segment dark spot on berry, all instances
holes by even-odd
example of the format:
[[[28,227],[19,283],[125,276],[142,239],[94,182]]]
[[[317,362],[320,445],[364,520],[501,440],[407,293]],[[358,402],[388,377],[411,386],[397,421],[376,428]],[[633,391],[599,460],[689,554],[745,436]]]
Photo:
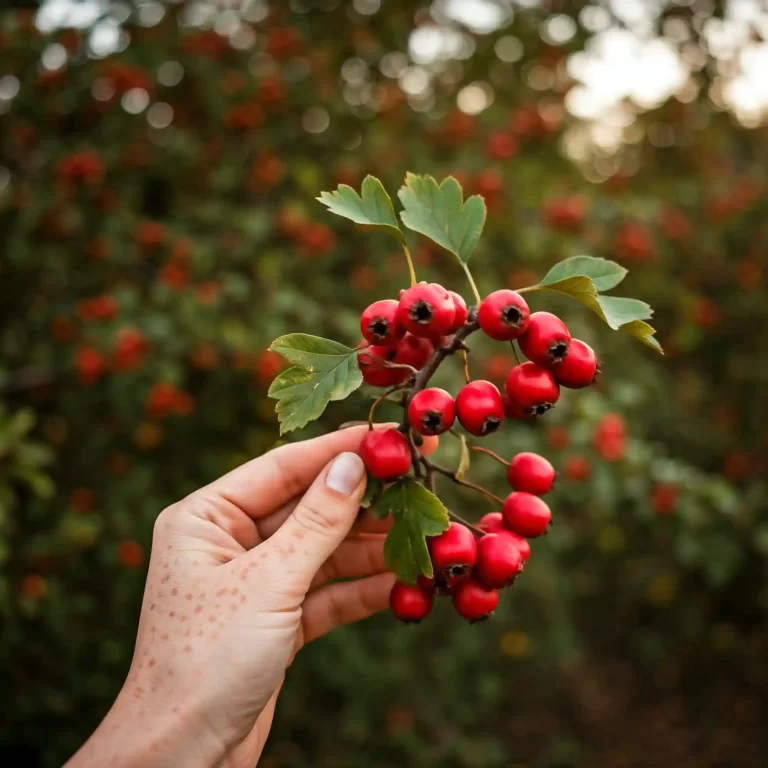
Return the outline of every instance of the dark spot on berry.
[[[553,407],[553,403],[543,403],[533,407],[530,412],[533,415],[542,415],[544,414]]]
[[[369,324],[369,328],[371,335],[378,340],[384,340],[388,335],[389,329],[389,325],[387,321],[381,318],[377,318]]]
[[[492,433],[498,430],[501,425],[501,421],[498,417],[492,416],[486,419],[483,424],[482,431],[482,435],[487,435]]]
[[[523,314],[516,306],[507,306],[502,309],[501,314],[501,320],[504,325],[515,327],[519,327],[523,320]]]
[[[422,419],[422,424],[425,430],[433,432],[439,430],[443,424],[442,413],[435,411],[428,411]]]
[[[433,308],[429,303],[422,300],[419,300],[413,304],[409,312],[411,319],[418,323],[427,325],[432,320],[433,314]]]
[[[549,356],[553,362],[559,362],[563,360],[567,353],[569,345],[566,341],[558,341],[551,346],[549,350]]]

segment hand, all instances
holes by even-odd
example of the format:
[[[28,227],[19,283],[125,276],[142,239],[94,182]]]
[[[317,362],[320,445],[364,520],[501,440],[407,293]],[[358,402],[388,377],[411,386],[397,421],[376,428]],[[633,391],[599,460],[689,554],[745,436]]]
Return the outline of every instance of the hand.
[[[285,672],[299,648],[340,625],[361,620],[386,607],[394,576],[384,568],[383,543],[388,526],[366,513],[355,523],[365,487],[365,470],[356,452],[367,427],[355,427],[301,443],[284,446],[246,464],[162,512],[155,526],[150,564],[132,666],[116,703],[87,744],[68,762],[68,768],[91,766],[255,766],[266,740]],[[434,450],[436,439],[426,439],[422,452]]]

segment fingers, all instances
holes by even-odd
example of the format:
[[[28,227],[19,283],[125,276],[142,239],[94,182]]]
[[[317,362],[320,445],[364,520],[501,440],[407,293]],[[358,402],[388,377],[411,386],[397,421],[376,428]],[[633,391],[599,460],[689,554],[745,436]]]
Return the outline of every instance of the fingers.
[[[282,577],[288,580],[296,590],[307,591],[317,572],[346,537],[355,521],[365,487],[365,469],[362,461],[356,453],[346,452],[338,456],[317,478],[281,527],[259,548],[264,550],[262,554],[271,555],[273,560],[279,560]]]
[[[311,594],[304,602],[302,620],[305,645],[339,626],[362,620],[385,609],[389,603],[389,595],[396,576],[391,573],[383,573],[354,581],[333,584],[322,588]]]
[[[351,535],[364,534],[382,534],[387,533],[392,526],[394,521],[390,515],[382,520],[377,519],[369,510],[364,510],[358,517],[351,531]]]
[[[252,518],[259,518],[269,514],[278,507],[305,492],[323,468],[336,456],[345,452],[358,452],[361,441],[368,430],[366,425],[341,430],[310,440],[286,445],[269,452],[241,466],[207,486],[206,491],[217,493],[241,509]],[[425,437],[420,451],[426,456],[437,450],[438,439],[434,437]],[[394,425],[377,425],[377,428]]]
[[[349,538],[342,542],[331,556],[323,565],[317,573],[311,584],[311,590],[319,587],[332,580],[358,578],[384,572],[386,569],[383,551],[385,536],[367,536],[358,538]]]

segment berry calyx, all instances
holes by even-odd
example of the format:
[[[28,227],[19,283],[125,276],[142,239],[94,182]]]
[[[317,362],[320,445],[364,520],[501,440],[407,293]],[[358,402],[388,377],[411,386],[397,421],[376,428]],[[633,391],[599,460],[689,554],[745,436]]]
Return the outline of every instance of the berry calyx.
[[[396,362],[397,348],[391,347],[385,347],[373,345],[358,351],[358,363],[364,382],[372,386],[381,387],[390,387],[404,382],[408,376],[408,371],[404,369],[390,368],[386,366],[386,362]]]
[[[434,570],[437,576],[447,580],[453,577],[463,576],[470,572],[477,560],[477,547],[474,535],[470,529],[458,522],[451,522],[448,529],[437,536],[428,538],[427,542]]]
[[[464,299],[457,293],[452,291],[448,291],[454,305],[454,316],[452,325],[450,332],[454,333],[466,323],[468,318],[468,308]]]
[[[502,533],[491,533],[482,537],[477,545],[478,553],[477,564],[474,572],[485,585],[497,589],[502,589],[512,584],[524,567],[522,556],[511,537]]]
[[[518,549],[524,563],[530,558],[531,550],[529,542],[525,539],[507,528],[504,522],[503,516],[501,512],[491,512],[483,516],[480,520],[478,524],[480,528],[488,533],[494,533],[506,535],[510,538]]]
[[[502,509],[502,513],[506,527],[517,534],[526,538],[535,538],[545,534],[551,521],[551,512],[547,504],[537,496],[526,492],[517,491],[510,494],[505,501]]]
[[[546,312],[536,312],[531,315],[526,332],[520,337],[519,342],[522,351],[529,360],[543,367],[548,367],[563,360],[567,355],[571,339],[570,333],[562,320],[553,314]]]
[[[424,366],[434,352],[434,346],[429,339],[423,338],[410,334],[406,334],[404,338],[397,344],[394,360],[397,364],[409,365],[419,370]]]
[[[492,293],[479,305],[478,320],[481,329],[491,338],[502,341],[509,341],[519,338],[527,329],[531,315],[527,302],[519,293],[508,289],[502,289]]]
[[[434,594],[430,590],[400,582],[396,582],[393,586],[390,595],[390,607],[394,616],[404,623],[417,623],[423,620],[431,611],[434,600]]]
[[[455,420],[455,407],[454,400],[448,392],[439,388],[427,388],[417,393],[412,399],[408,408],[409,421],[414,430],[422,435],[439,435],[450,429]]]
[[[498,591],[487,586],[475,578],[469,578],[457,587],[452,596],[453,604],[455,609],[459,615],[473,623],[483,620],[491,616],[498,605],[499,597]]]
[[[504,406],[500,392],[494,384],[485,380],[477,380],[465,385],[459,392],[455,401],[457,417],[462,426],[471,434],[478,436],[485,436],[497,430],[501,425],[504,419]]]
[[[406,474],[410,471],[412,464],[410,448],[407,438],[394,427],[381,430],[372,430],[367,433],[361,442],[359,454],[371,475],[381,480],[390,480]]]
[[[438,284],[419,283],[401,293],[398,310],[398,318],[402,326],[411,333],[419,337],[434,338],[445,335],[450,332],[453,326],[456,310],[454,302],[448,291]]]
[[[572,339],[567,354],[563,360],[551,366],[550,371],[561,386],[574,389],[584,388],[593,384],[599,372],[599,362],[596,354],[592,348],[584,342],[576,339]]]
[[[535,453],[529,452],[522,452],[513,457],[507,471],[507,478],[510,485],[515,491],[524,491],[539,496],[546,494],[552,489],[556,474],[553,466],[547,459]]]
[[[526,362],[514,367],[508,375],[506,382],[506,391],[510,401],[518,406],[523,413],[529,415],[541,415],[553,407],[559,398],[561,389],[549,371],[532,362]]]
[[[399,302],[392,300],[380,300],[371,304],[361,315],[360,326],[363,337],[371,344],[386,347],[396,345],[405,334],[406,330],[400,323],[398,319],[398,312]]]

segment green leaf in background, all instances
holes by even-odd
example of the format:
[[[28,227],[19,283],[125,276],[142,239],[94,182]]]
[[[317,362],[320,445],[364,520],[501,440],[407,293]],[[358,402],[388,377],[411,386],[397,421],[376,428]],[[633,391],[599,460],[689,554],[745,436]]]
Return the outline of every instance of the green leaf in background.
[[[425,488],[410,478],[406,478],[392,485],[376,502],[377,516],[391,514],[395,521],[386,539],[384,550],[385,561],[388,568],[394,570],[400,580],[413,584],[420,574],[430,577],[434,574],[426,542],[426,536],[436,536],[448,528],[449,522],[447,510],[439,499]]]
[[[470,451],[467,439],[464,435],[460,435],[461,446],[461,450],[459,462],[456,471],[456,479],[461,480],[470,469],[471,461]]]
[[[550,285],[575,276],[582,276],[590,278],[596,291],[598,292],[610,290],[620,283],[629,271],[617,263],[598,257],[583,255],[566,259],[553,266],[538,285]]]
[[[398,196],[405,209],[400,215],[403,224],[410,229],[426,236],[456,256],[465,265],[474,251],[484,228],[486,217],[486,206],[482,197],[475,195],[464,201],[462,188],[456,178],[448,177],[439,186],[433,176],[424,176],[407,173],[405,185],[400,189]]]
[[[400,228],[389,196],[379,179],[369,175],[363,181],[360,195],[349,185],[340,185],[335,192],[322,192],[318,200],[328,207],[331,212],[353,221],[358,224],[372,227],[386,232],[402,243],[406,242]]]
[[[651,318],[654,310],[646,303],[636,299],[608,296],[599,296],[598,300],[603,312],[606,323],[615,330],[635,320],[646,320]]]
[[[362,376],[357,365],[355,350],[337,342],[305,334],[289,334],[276,339],[270,347],[294,365],[277,376],[270,386],[269,395],[278,401],[276,406],[281,434],[300,428],[321,416],[329,402],[342,400],[362,385]]]
[[[382,481],[368,473],[367,478],[366,491],[360,505],[363,509],[371,508],[372,512],[376,515],[375,501],[382,493],[384,489]]]

